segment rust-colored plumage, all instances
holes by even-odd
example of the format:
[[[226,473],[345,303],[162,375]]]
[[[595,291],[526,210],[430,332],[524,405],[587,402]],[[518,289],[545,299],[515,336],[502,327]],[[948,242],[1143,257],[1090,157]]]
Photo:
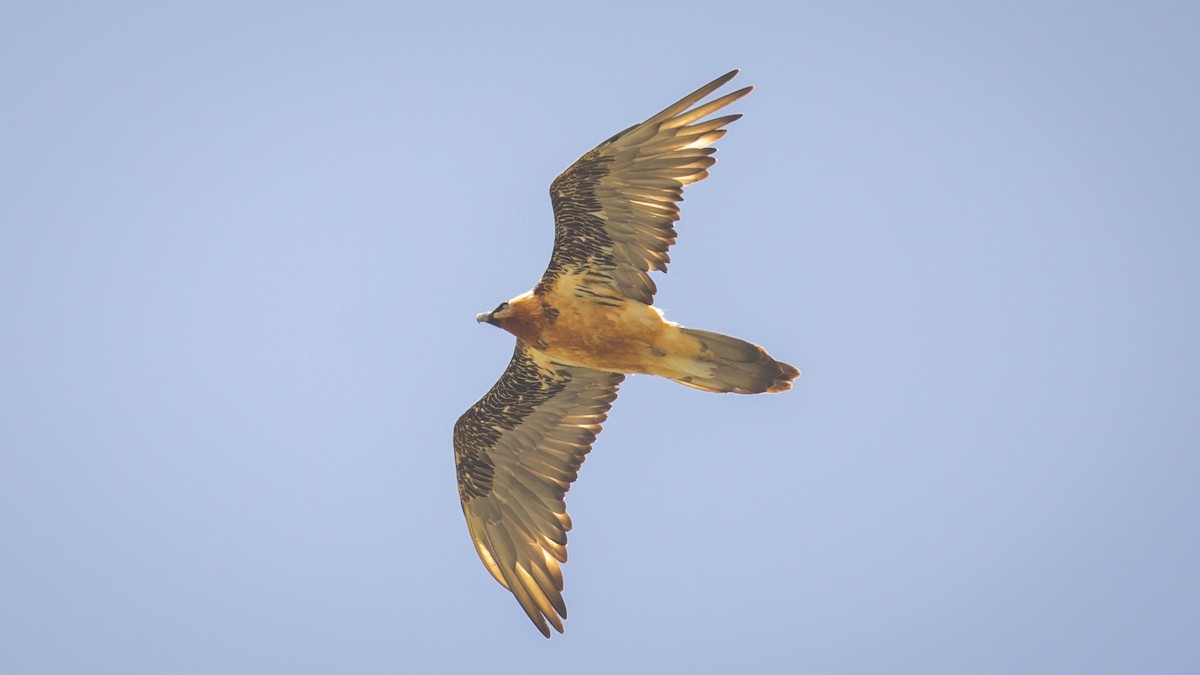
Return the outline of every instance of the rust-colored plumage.
[[[684,186],[707,177],[716,141],[740,114],[705,119],[751,91],[749,86],[700,105],[701,101],[736,75],[732,70],[644,122],[615,135],[579,159],[550,185],[555,216],[555,244],[548,268],[534,289],[477,317],[517,336],[513,359],[496,385],[455,423],[454,442],[460,495],[472,540],[483,563],[496,580],[510,590],[538,629],[549,638],[551,625],[561,633],[566,612],[560,563],[566,562],[566,534],[572,526],[563,499],[603,423],[625,373],[658,375],[705,391],[747,393],[777,392],[789,389],[800,371],[769,356],[760,346],[735,338],[668,323],[651,303],[656,289],[647,272],[666,269]]]

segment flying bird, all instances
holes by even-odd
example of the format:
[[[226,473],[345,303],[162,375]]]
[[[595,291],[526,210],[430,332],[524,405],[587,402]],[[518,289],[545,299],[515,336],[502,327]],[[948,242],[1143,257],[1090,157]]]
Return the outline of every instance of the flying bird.
[[[454,446],[459,492],[471,539],[487,571],[512,594],[543,635],[550,637],[550,625],[561,634],[566,614],[560,565],[567,561],[567,534],[572,525],[563,500],[600,430],[625,374],[637,373],[661,376],[700,390],[749,394],[789,390],[800,371],[744,340],[669,323],[652,303],[656,287],[648,271],[666,271],[669,248],[674,242],[683,186],[705,179],[714,162],[712,146],[741,114],[709,117],[752,91],[748,86],[700,105],[702,100],[737,75],[734,69],[643,122],[618,133],[578,159],[549,187],[555,222],[555,240],[548,268],[533,289],[477,316],[477,320],[502,328],[517,337],[513,358],[496,384],[454,424]]]

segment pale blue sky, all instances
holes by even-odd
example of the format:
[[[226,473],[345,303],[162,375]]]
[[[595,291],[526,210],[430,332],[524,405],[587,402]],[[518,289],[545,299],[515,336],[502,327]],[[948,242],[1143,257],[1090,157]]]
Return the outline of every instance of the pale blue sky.
[[[0,662],[12,673],[281,673],[510,672],[1115,673],[1200,671],[1200,356],[1200,47],[1195,3],[624,3],[406,8],[400,3],[6,4],[0,16]],[[712,179],[688,189],[670,274],[656,277],[670,319],[751,339],[805,371],[793,392],[776,396],[716,396],[640,376],[628,380],[568,502],[575,523],[566,573],[567,634],[546,642],[475,557],[456,498],[450,434],[453,421],[496,380],[512,351],[511,337],[473,319],[538,280],[552,243],[548,182],[586,149],[735,66],[756,91],[733,108],[746,115],[720,143]]]

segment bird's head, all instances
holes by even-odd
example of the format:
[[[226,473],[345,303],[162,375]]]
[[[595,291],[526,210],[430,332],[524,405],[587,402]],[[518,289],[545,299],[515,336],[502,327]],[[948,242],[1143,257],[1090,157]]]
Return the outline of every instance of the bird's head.
[[[477,322],[486,323],[496,326],[501,327],[504,320],[509,317],[512,313],[509,302],[502,302],[492,311],[478,314],[476,318]]]

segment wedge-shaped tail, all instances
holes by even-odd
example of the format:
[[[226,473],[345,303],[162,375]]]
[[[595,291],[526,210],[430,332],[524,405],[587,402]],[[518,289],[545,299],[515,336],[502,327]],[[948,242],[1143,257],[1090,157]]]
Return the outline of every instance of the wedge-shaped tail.
[[[792,381],[800,375],[800,371],[791,365],[774,359],[762,347],[740,339],[712,332],[679,327],[681,334],[695,341],[694,355],[686,362],[681,363],[680,356],[673,359],[676,373],[667,376],[682,384],[710,392],[751,394],[780,392],[792,389]]]

